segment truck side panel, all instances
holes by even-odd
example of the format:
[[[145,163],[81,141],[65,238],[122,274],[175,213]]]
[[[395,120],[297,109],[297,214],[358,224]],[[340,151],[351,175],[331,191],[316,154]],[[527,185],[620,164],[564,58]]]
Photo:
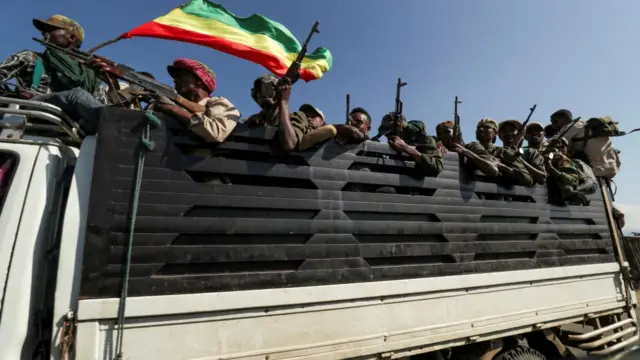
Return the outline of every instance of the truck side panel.
[[[472,181],[459,165],[457,155],[448,153],[444,171],[436,178],[415,177],[411,161],[380,158],[395,155],[386,144],[372,143],[342,147],[332,142],[308,152],[281,157],[271,156],[269,128],[251,130],[239,125],[228,141],[217,147],[201,143],[166,119],[167,128],[151,131],[157,148],[147,155],[133,246],[130,296],[141,296],[265,289],[444,276],[615,262],[610,232],[600,193],[592,195],[590,206],[560,206],[548,204],[547,188],[504,187],[481,180]],[[81,295],[92,299],[120,296],[123,252],[126,247],[129,205],[139,130],[132,130],[144,117],[140,112],[111,108],[105,111],[96,153],[83,270]],[[391,185],[399,194],[380,194],[374,189]],[[356,170],[365,165],[372,171]],[[204,151],[208,156],[192,155]]]

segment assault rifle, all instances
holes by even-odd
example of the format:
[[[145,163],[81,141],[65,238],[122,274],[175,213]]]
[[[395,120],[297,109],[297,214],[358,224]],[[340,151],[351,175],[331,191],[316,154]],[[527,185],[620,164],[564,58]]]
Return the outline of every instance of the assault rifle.
[[[522,146],[524,141],[524,137],[526,134],[526,127],[537,107],[537,104],[534,104],[530,109],[530,111],[526,119],[519,130],[518,135],[517,142],[515,142],[517,145],[519,150]]]
[[[111,69],[108,74],[125,81],[132,85],[142,88],[153,96],[163,96],[180,105],[190,111],[195,113],[205,111],[204,107],[188,100],[179,95],[173,87],[159,82],[147,76],[141,74],[134,69],[126,65],[117,63],[107,58],[98,55],[92,54],[75,49],[65,49],[56,45],[43,41],[37,38],[32,38],[37,42],[52,50],[60,51],[73,58],[83,63],[88,64],[93,57],[111,66]]]
[[[458,113],[458,105],[462,103],[461,99],[460,101],[458,97],[459,96],[455,96],[454,103],[454,133],[453,142],[458,144],[462,144],[462,141],[460,127],[460,117]]]
[[[320,33],[318,29],[319,25],[319,21],[316,21],[313,26],[310,32],[302,46],[300,51],[297,56],[295,61],[292,62],[284,76],[283,75],[282,80],[287,79],[291,85],[298,81],[300,77],[299,71],[301,67],[302,62],[307,53],[307,47],[312,37],[316,33]]]
[[[395,136],[399,135],[402,129],[403,102],[401,99],[401,88],[407,85],[407,82],[402,82],[401,78],[398,78],[396,88],[395,104],[394,117],[391,122],[387,122],[383,121],[380,126],[380,132],[371,140],[375,141],[379,140],[383,136]]]

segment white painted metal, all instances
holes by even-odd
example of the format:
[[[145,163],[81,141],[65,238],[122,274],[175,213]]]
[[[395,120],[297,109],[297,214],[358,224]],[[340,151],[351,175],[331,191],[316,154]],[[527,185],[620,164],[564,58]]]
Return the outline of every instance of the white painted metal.
[[[10,256],[7,273],[0,326],[0,347],[3,359],[21,359],[33,348],[38,340],[35,326],[36,320],[35,315],[40,308],[44,299],[46,266],[45,255],[55,240],[57,221],[60,211],[60,199],[58,180],[68,161],[63,154],[69,152],[60,149],[58,144],[25,144],[1,142],[0,149],[14,149],[20,156],[18,171],[9,192],[8,207],[2,210],[2,218],[6,215],[10,217],[18,216],[21,220],[11,223],[19,225],[14,237],[2,236],[3,245],[0,254],[4,258]],[[3,232],[11,226],[6,227],[0,224]],[[21,189],[28,186],[26,193]],[[22,198],[10,200],[14,196]]]
[[[624,303],[618,264],[606,264],[436,278],[284,289],[132,298],[128,299],[124,343],[124,350],[128,359],[264,359],[267,354],[269,359],[341,359],[378,353],[392,352],[399,356],[403,350],[418,346],[435,349],[465,344],[470,338],[480,341],[552,326],[582,319],[585,314],[621,309]],[[78,315],[77,359],[110,359],[114,337],[113,325],[117,309],[117,299],[101,300],[80,300]]]

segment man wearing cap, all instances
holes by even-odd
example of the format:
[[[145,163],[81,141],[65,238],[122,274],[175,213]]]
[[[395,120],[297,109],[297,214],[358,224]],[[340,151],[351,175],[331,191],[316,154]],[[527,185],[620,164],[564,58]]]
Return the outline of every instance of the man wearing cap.
[[[476,130],[476,137],[477,141],[469,143],[464,146],[456,144],[455,151],[469,159],[473,165],[486,175],[492,178],[505,180],[510,184],[529,187],[533,186],[533,179],[523,164],[519,154],[513,150],[501,148],[495,145],[497,133],[499,129],[498,125],[493,119],[487,118],[483,118],[478,122]]]
[[[507,174],[507,176],[514,180],[516,184],[524,186],[533,186],[533,183],[528,185],[531,178],[535,179],[535,182],[542,186],[546,181],[546,173],[537,169],[525,161],[521,156],[519,145],[524,134],[521,135],[522,127],[522,123],[517,120],[505,120],[498,125],[498,135],[504,146],[500,150],[500,158],[502,162],[508,165],[509,169],[502,169],[502,172]]]
[[[550,195],[556,193],[560,196],[560,200],[571,205],[588,205],[589,203],[584,193],[580,192],[578,188],[581,182],[581,173],[577,165],[567,156],[568,148],[568,141],[564,138],[558,138],[553,154],[545,153],[545,166],[550,178],[552,186],[549,191]]]
[[[436,177],[441,173],[444,167],[444,158],[435,138],[426,134],[426,126],[423,121],[417,120],[413,120],[406,122],[404,116],[391,112],[384,116],[379,127],[379,132],[384,132],[385,127],[390,127],[392,123],[398,121],[402,124],[400,132],[396,135],[387,135],[389,146],[397,152],[405,153],[415,160],[415,168],[419,171],[421,176]],[[396,120],[399,115],[400,119]]]
[[[303,104],[295,113],[290,113],[289,101],[291,93],[291,85],[287,80],[279,82],[277,99],[278,129],[277,138],[281,148],[286,152],[297,151],[303,151],[317,144],[332,138],[338,133],[334,126],[326,124],[325,118],[323,112],[311,104]]]
[[[616,175],[621,165],[619,156],[617,150],[613,148],[610,137],[596,137],[590,138],[591,134],[586,122],[581,120],[574,120],[572,112],[566,109],[561,109],[550,115],[551,126],[556,132],[560,136],[564,137],[569,142],[569,152],[573,157],[577,157],[582,159],[589,163],[592,168],[595,175],[599,177],[611,178]]]
[[[451,151],[455,151],[456,146],[455,145],[455,137],[454,133],[455,129],[455,125],[454,121],[447,120],[440,123],[436,126],[436,132],[438,141],[441,146],[447,150]]]
[[[543,125],[537,122],[527,124],[525,131],[525,139],[527,142],[527,146],[523,147],[523,160],[537,171],[530,171],[531,175],[533,176],[537,183],[542,185],[546,180],[547,174],[545,168],[544,158],[542,154],[546,145],[545,137],[545,133]]]
[[[48,49],[43,53],[38,53],[31,51],[21,51],[11,56],[0,64],[0,85],[4,90],[8,90],[6,82],[14,78],[18,86],[20,96],[34,100],[47,102],[59,107],[77,120],[84,131],[90,134],[97,130],[97,125],[99,109],[107,102],[106,93],[100,89],[101,81],[95,70],[78,62],[67,55],[59,51]],[[63,15],[54,15],[46,20],[33,19],[33,24],[43,35],[45,41],[69,50],[78,49],[84,40],[84,30],[78,23]]]
[[[210,95],[216,90],[216,79],[215,74],[209,67],[202,63],[191,59],[179,58],[166,68],[173,79],[177,93],[186,100],[184,104],[178,105],[168,99],[160,98],[155,105],[157,110],[172,116],[186,125],[188,129],[207,142],[219,143],[224,141],[235,128],[240,118],[240,112],[227,98]]]

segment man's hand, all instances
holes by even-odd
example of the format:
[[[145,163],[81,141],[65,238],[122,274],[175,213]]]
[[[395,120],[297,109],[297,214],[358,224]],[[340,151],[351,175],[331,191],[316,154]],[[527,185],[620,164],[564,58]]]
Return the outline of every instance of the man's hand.
[[[451,151],[455,152],[459,154],[464,155],[468,153],[470,151],[467,149],[462,145],[458,143],[454,143]]]
[[[88,62],[87,65],[96,69],[102,74],[106,74],[110,72],[114,72],[115,68],[110,64],[96,57],[92,57]]]
[[[291,92],[291,84],[288,78],[284,78],[280,83],[278,86],[278,90],[279,98],[281,103],[288,103],[290,98]]]
[[[439,142],[438,141],[437,146],[443,155],[446,155],[448,151],[447,147],[441,142]]]
[[[397,151],[404,151],[408,145],[401,138],[397,136],[392,136],[388,141],[389,146],[393,149]]]

